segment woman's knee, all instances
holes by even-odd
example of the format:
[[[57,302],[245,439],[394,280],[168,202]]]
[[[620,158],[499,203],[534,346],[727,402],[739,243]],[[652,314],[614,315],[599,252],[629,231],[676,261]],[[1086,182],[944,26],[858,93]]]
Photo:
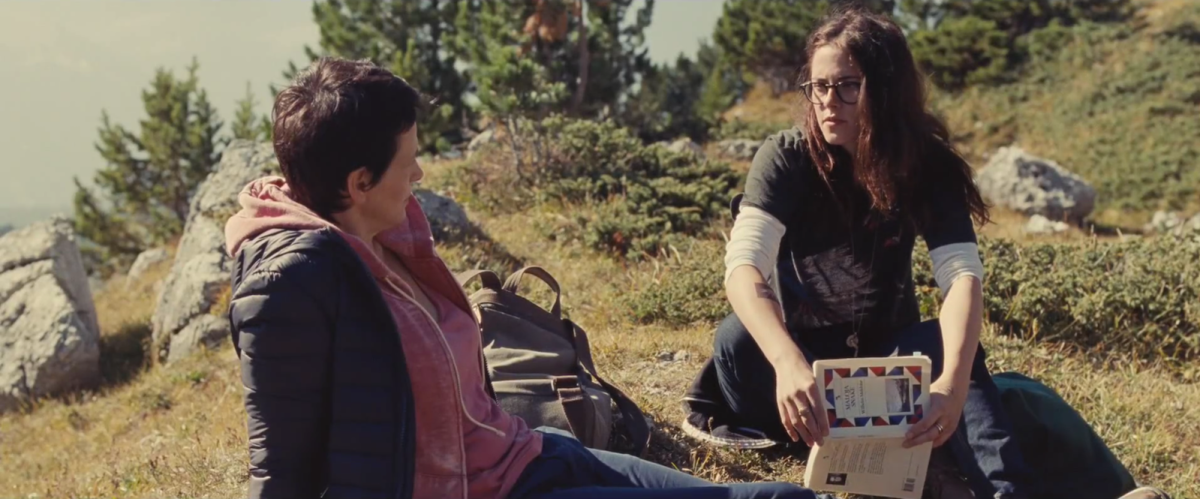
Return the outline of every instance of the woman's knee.
[[[719,365],[727,363],[731,364],[754,360],[753,355],[765,358],[751,335],[744,325],[736,315],[731,312],[721,323],[718,327],[714,339],[714,355]]]

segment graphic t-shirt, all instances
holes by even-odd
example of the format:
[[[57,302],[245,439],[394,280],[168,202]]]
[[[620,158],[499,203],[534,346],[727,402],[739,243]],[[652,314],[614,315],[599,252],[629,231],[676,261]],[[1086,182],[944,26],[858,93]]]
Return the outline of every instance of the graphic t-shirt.
[[[803,337],[817,330],[822,338],[843,340],[856,332],[859,342],[885,339],[894,332],[919,321],[920,314],[912,278],[912,253],[917,235],[922,236],[930,250],[947,244],[977,242],[964,192],[943,188],[927,188],[925,194],[905,193],[926,198],[929,215],[923,224],[908,225],[898,209],[886,214],[870,208],[868,193],[854,185],[851,169],[835,166],[827,184],[806,151],[800,129],[793,128],[771,135],[758,150],[752,164],[741,205],[763,209],[786,226],[776,271],[787,328]],[[936,184],[938,165],[927,165],[925,185]],[[852,194],[835,198],[830,189]]]

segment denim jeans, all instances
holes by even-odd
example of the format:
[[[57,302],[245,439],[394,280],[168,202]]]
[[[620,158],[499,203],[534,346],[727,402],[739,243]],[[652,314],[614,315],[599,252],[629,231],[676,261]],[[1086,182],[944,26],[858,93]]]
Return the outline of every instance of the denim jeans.
[[[568,433],[555,429],[542,427],[535,430],[543,433],[543,452],[526,467],[510,494],[508,499],[668,499],[679,498],[712,499],[811,499],[832,497],[824,495],[819,496],[812,491],[790,483],[746,483],[718,485],[682,472],[628,455],[586,448]]]
[[[981,344],[975,356],[963,416],[954,435],[947,443],[961,471],[966,477],[977,498],[1007,497],[1027,497],[1031,474],[1025,463],[1002,405],[999,391],[986,367],[986,355]],[[740,425],[756,429],[779,441],[789,441],[778,412],[776,402],[774,369],[736,315],[731,313],[717,329],[713,354],[722,394]],[[941,374],[944,360],[941,332],[937,321],[926,321],[915,324],[892,335],[890,340],[873,344],[863,343],[859,357],[882,357],[913,354],[918,351],[932,359],[934,379]],[[845,335],[817,332],[791,333],[809,362],[821,359],[854,357],[854,350],[846,345]]]

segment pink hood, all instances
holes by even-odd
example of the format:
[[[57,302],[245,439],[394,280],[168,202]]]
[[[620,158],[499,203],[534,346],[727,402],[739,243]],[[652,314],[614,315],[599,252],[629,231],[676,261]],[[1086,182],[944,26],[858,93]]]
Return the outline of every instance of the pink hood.
[[[242,209],[227,221],[225,228],[226,250],[230,256],[236,256],[241,244],[267,230],[279,228],[288,229],[318,229],[327,227],[337,229],[332,223],[322,218],[310,209],[292,199],[290,189],[282,177],[268,176],[253,181],[244,187],[237,197]]]

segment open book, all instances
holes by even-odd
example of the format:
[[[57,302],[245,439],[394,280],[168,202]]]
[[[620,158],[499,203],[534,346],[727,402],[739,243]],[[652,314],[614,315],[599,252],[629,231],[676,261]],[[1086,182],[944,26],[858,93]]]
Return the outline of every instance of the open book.
[[[810,453],[804,479],[805,486],[811,489],[907,499],[921,499],[933,444],[927,443],[908,449],[901,447],[906,431],[921,419],[928,404],[932,370],[930,358],[918,356],[821,360],[814,362],[813,370],[820,392],[824,394],[824,402],[830,425],[830,435],[824,439],[824,445],[815,445]]]

